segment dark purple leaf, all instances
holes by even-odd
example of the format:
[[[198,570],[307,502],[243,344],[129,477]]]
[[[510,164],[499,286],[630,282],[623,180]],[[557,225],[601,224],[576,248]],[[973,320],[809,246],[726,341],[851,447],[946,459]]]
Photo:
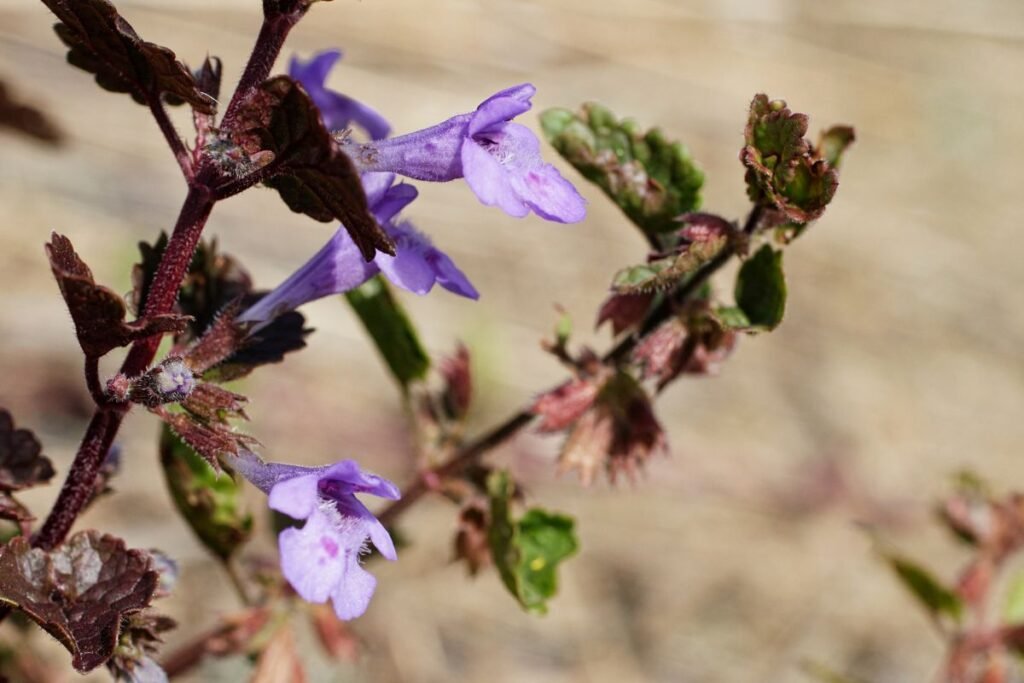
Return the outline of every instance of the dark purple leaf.
[[[212,115],[216,110],[216,99],[201,91],[187,67],[175,58],[175,54],[167,48],[142,40],[130,25],[107,0],[42,0],[61,21],[54,27],[58,36],[69,47],[68,62],[96,76],[96,81],[102,88],[115,92],[129,93],[138,103],[147,104],[158,100],[161,95],[168,94],[190,104],[194,109]]]
[[[274,154],[275,174],[266,183],[276,189],[289,208],[323,222],[340,221],[347,229],[367,261],[371,260],[377,250],[394,255],[394,244],[370,214],[358,172],[349,157],[342,152],[323,123],[319,111],[301,86],[288,76],[278,76],[268,80],[250,94],[241,109],[232,133],[234,142],[250,156],[269,151]]]
[[[114,348],[128,345],[135,341],[156,335],[181,332],[188,326],[188,317],[175,314],[167,314],[138,319],[131,322],[125,322],[127,312],[124,300],[112,290],[96,284],[90,270],[79,257],[68,239],[55,233],[46,247],[51,266],[74,322],[79,342],[87,357],[101,357]]]
[[[51,552],[31,548],[26,537],[16,537],[0,549],[0,600],[21,610],[62,643],[72,655],[74,669],[84,673],[107,661],[114,654],[125,618],[149,605],[158,581],[158,574],[150,566],[150,556],[144,551],[127,549],[121,539],[91,531],[79,532]]]

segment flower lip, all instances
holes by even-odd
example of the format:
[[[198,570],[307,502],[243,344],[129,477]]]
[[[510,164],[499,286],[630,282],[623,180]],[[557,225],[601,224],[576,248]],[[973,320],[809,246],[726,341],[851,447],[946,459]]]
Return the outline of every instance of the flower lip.
[[[269,507],[306,523],[300,528],[291,527],[281,532],[279,539],[282,573],[299,595],[311,602],[322,603],[330,599],[339,618],[350,619],[360,616],[367,608],[376,587],[376,579],[359,565],[359,558],[366,551],[368,541],[372,542],[382,556],[390,560],[397,560],[394,544],[387,530],[354,494],[367,493],[389,499],[399,499],[399,489],[388,480],[362,470],[354,460],[346,460],[320,467],[305,467],[280,463],[265,463],[256,455],[247,451],[231,461],[236,470],[268,494]]]

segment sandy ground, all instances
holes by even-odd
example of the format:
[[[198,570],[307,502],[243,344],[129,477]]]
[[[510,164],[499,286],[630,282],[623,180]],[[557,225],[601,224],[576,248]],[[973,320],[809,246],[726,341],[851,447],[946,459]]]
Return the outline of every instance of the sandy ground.
[[[837,198],[821,223],[786,254],[791,296],[785,324],[771,336],[745,340],[719,379],[681,382],[659,405],[674,450],[633,487],[580,489],[574,479],[553,474],[557,440],[526,436],[498,455],[526,476],[535,502],[578,515],[583,553],[564,568],[561,593],[544,619],[521,614],[490,573],[472,582],[449,560],[455,510],[433,500],[408,517],[404,529],[414,542],[395,565],[377,567],[380,587],[369,614],[354,625],[367,647],[359,665],[317,669],[316,681],[664,681],[801,682],[800,661],[815,659],[878,683],[924,681],[934,674],[941,649],[926,620],[876,560],[858,523],[867,521],[950,576],[960,556],[931,522],[930,507],[957,468],[971,467],[1007,488],[1019,487],[1024,385],[1021,241],[1019,152],[1024,148],[1024,6],[1014,0],[877,2],[772,0],[587,2],[583,0],[338,0],[317,5],[288,46],[299,53],[340,45],[348,55],[330,83],[386,112],[398,131],[410,131],[471,108],[496,89],[527,80],[538,85],[537,109],[597,100],[684,140],[707,171],[706,208],[738,218],[746,209],[738,152],[746,107],[754,92],[765,91],[812,115],[812,131],[837,122],[856,124],[858,133]],[[63,473],[89,411],[69,323],[40,247],[54,228],[68,234],[102,280],[126,292],[135,243],[170,227],[184,192],[175,167],[145,109],[95,88],[88,77],[67,66],[41,3],[1,0],[0,75],[54,114],[71,138],[57,153],[9,136],[0,137],[0,403],[38,432]],[[592,210],[585,224],[569,227],[512,219],[480,205],[463,185],[425,187],[409,215],[461,264],[484,295],[475,306],[446,294],[405,298],[431,349],[443,353],[461,338],[474,350],[480,397],[471,425],[481,430],[563,376],[536,344],[554,323],[556,301],[575,316],[584,342],[608,344],[588,326],[613,271],[643,256],[643,245],[599,191],[581,185]],[[352,455],[400,482],[410,475],[401,406],[386,375],[349,312],[337,301],[323,301],[307,311],[316,331],[308,351],[248,382],[253,422],[270,458],[314,463]],[[81,521],[176,555],[184,565],[181,593],[166,603],[171,614],[197,628],[237,605],[216,567],[174,516],[154,460],[154,421],[139,414],[124,432],[125,468],[120,490]],[[195,63],[209,50],[224,59],[228,83],[236,79],[259,21],[257,0],[146,2],[119,3],[140,33]],[[295,216],[265,190],[219,205],[208,229],[270,287],[324,242],[331,228]],[[194,680],[238,681],[238,665],[216,664]],[[28,497],[42,510],[57,486]]]

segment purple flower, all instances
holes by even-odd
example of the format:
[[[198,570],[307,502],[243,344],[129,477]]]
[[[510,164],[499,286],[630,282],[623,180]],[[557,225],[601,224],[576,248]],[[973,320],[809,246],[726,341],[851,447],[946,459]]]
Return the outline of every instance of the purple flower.
[[[254,453],[244,452],[230,463],[245,477],[268,495],[268,503],[271,508],[299,520],[306,520],[303,528],[288,528],[279,535],[279,548],[283,575],[302,598],[310,602],[324,603],[330,598],[338,618],[345,620],[356,618],[364,613],[375,590],[376,579],[360,565],[359,558],[367,549],[368,539],[386,559],[394,561],[397,557],[392,539],[384,527],[353,494],[366,493],[393,500],[400,498],[400,491],[390,481],[362,471],[353,460],[345,460],[332,465],[314,468],[277,463],[264,463]]]
[[[293,56],[289,64],[289,75],[300,82],[320,111],[325,124],[329,130],[339,130],[347,128],[354,123],[364,129],[374,141],[385,138],[390,134],[390,125],[379,113],[353,99],[335,91],[328,89],[324,85],[329,72],[342,56],[341,50],[329,50],[315,54],[308,62],[303,62]]]
[[[393,223],[394,217],[417,196],[416,188],[405,184],[392,185],[396,175],[389,173],[367,173],[362,177],[371,211],[397,245],[395,257],[378,251],[373,261],[366,262],[345,228],[341,226],[328,243],[284,282],[240,315],[238,321],[262,324],[313,300],[354,289],[381,272],[394,284],[419,295],[427,294],[436,283],[456,294],[476,300],[480,295],[448,256],[430,243],[429,239],[408,223]]]
[[[529,129],[510,120],[530,109],[535,88],[528,83],[499,92],[485,101],[472,113],[459,115],[433,127],[403,136],[363,144],[348,142],[343,147],[363,171],[387,171],[422,180],[447,181],[463,177],[483,204],[497,206],[513,217],[524,217],[531,211],[548,220],[569,223],[581,221],[586,215],[585,201],[572,184],[562,177],[554,167],[541,159],[539,141]]]

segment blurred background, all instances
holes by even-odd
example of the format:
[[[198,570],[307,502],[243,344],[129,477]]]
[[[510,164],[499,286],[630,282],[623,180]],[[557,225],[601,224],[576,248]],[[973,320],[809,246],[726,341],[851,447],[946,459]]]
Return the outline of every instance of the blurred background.
[[[856,125],[858,139],[845,161],[839,193],[821,221],[786,254],[790,296],[786,322],[772,335],[744,339],[718,378],[678,381],[658,405],[673,455],[655,459],[639,482],[585,489],[553,468],[560,440],[528,434],[495,455],[526,478],[532,503],[577,515],[582,552],[561,569],[561,592],[543,619],[522,614],[491,572],[470,581],[450,557],[457,510],[441,499],[424,501],[401,525],[411,542],[398,563],[374,566],[380,587],[367,615],[352,625],[364,645],[358,662],[331,668],[311,653],[314,681],[808,681],[800,666],[810,659],[878,683],[929,680],[943,651],[926,618],[873,554],[866,524],[951,579],[961,554],[932,521],[933,504],[965,466],[1006,488],[1023,486],[1024,319],[1019,156],[1024,148],[1024,5],[1017,1],[617,0],[339,0],[317,5],[294,33],[284,55],[341,46],[347,54],[328,84],[379,109],[404,133],[471,109],[497,89],[527,80],[538,85],[534,111],[595,100],[684,141],[706,171],[705,208],[740,219],[748,209],[738,157],[748,102],[761,90],[811,115],[811,133],[838,122]],[[96,88],[89,76],[66,65],[46,7],[30,0],[0,0],[0,75],[20,97],[52,114],[69,138],[58,150],[0,132],[0,403],[40,436],[62,479],[90,412],[71,326],[41,246],[53,229],[69,235],[100,281],[127,292],[136,243],[172,226],[185,188],[147,109]],[[483,294],[477,305],[439,291],[426,298],[402,297],[433,353],[445,354],[461,339],[472,350],[478,390],[470,431],[481,431],[565,376],[537,344],[556,323],[555,303],[573,315],[580,340],[605,349],[608,332],[591,333],[591,321],[615,269],[644,257],[645,244],[604,196],[561,164],[591,203],[589,219],[572,227],[511,218],[481,205],[462,183],[427,187],[407,214],[459,263]],[[401,484],[411,477],[412,459],[397,391],[350,311],[337,298],[309,306],[310,348],[246,381],[254,430],[269,459],[319,463],[350,456]],[[225,579],[173,511],[155,456],[156,421],[140,412],[123,431],[124,470],[113,495],[79,522],[121,535],[133,546],[159,546],[181,560],[181,584],[164,609],[187,626],[170,635],[171,645],[238,607]],[[236,81],[261,18],[258,0],[120,1],[118,7],[144,38],[170,47],[193,66],[209,52],[224,59],[226,89]],[[251,270],[258,286],[271,287],[318,248],[334,229],[289,212],[273,192],[263,190],[218,204],[207,232]],[[239,663],[211,662],[193,681],[239,681]],[[56,483],[25,498],[40,512],[56,494]],[[183,111],[174,111],[180,130],[190,128]]]

